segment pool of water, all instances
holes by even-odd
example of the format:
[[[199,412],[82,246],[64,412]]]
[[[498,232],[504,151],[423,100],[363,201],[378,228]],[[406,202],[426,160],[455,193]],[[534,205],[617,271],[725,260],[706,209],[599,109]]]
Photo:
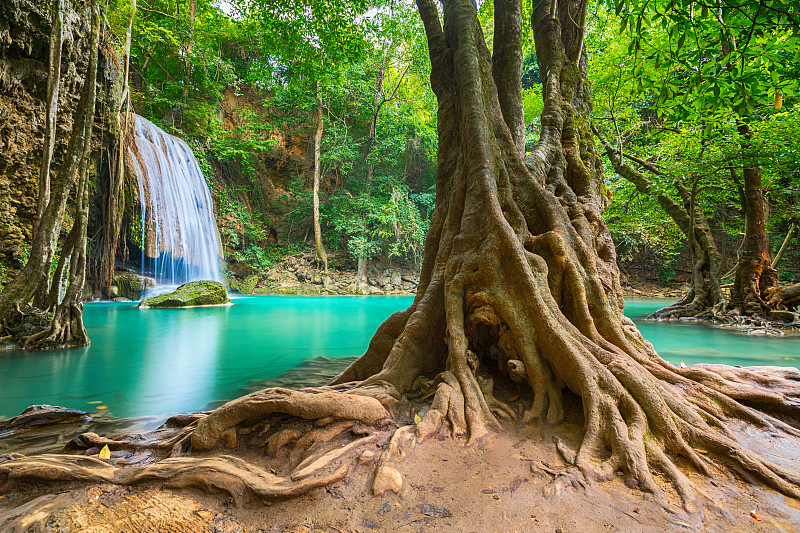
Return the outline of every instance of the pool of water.
[[[187,309],[140,309],[126,303],[91,303],[84,306],[84,318],[93,345],[84,349],[43,352],[0,352],[0,417],[15,416],[30,404],[45,403],[108,413],[119,418],[201,410],[214,402],[234,398],[242,387],[253,381],[273,378],[309,359],[320,356],[337,357],[361,355],[378,325],[393,312],[409,306],[412,297],[276,297],[237,298],[234,306]],[[636,320],[644,336],[651,341],[662,356],[674,363],[716,362],[737,365],[768,365],[797,366],[800,358],[800,338],[765,338],[745,335],[693,323],[654,323],[641,320],[650,312],[668,303],[664,300],[642,299],[629,301],[625,313]]]

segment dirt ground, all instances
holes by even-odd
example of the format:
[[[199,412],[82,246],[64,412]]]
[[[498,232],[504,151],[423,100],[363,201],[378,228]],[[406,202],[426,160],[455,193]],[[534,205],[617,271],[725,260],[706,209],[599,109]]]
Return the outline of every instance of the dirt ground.
[[[675,495],[666,487],[666,504],[624,485],[621,478],[584,488],[564,487],[547,470],[558,472],[563,462],[555,450],[552,433],[533,435],[500,434],[468,447],[463,440],[428,440],[417,446],[398,468],[404,477],[402,493],[373,496],[371,489],[375,461],[357,464],[346,481],[289,500],[236,502],[225,493],[205,494],[193,491],[169,490],[153,484],[134,487],[65,485],[52,495],[53,487],[30,485],[13,489],[0,496],[0,529],[3,533],[36,531],[59,532],[354,532],[388,531],[521,532],[660,532],[664,531],[753,532],[800,532],[800,503],[719,470],[712,479],[688,472],[703,498],[704,509],[692,514],[682,510]],[[769,436],[751,433],[742,436],[772,451],[788,468],[800,468],[800,449],[793,443],[776,441]],[[561,437],[575,437],[579,428],[559,427]],[[754,509],[762,522],[750,515]]]

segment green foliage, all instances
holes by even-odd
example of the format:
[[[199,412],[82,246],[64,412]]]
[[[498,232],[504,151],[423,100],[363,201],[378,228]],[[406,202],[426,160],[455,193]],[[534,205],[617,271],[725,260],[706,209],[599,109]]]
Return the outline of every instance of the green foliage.
[[[334,231],[328,233],[328,242],[335,247],[344,246],[354,259],[371,259],[380,256],[418,261],[427,231],[427,221],[421,212],[428,209],[429,198],[424,195],[411,195],[405,186],[391,179],[376,178],[371,192],[353,196],[348,193],[330,198],[324,205],[322,217]]]

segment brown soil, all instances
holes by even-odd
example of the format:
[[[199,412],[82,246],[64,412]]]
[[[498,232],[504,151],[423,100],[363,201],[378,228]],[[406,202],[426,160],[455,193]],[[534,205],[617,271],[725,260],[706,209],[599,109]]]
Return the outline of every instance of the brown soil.
[[[705,511],[692,516],[682,511],[677,495],[671,493],[671,506],[667,509],[639,491],[625,487],[620,479],[584,488],[562,487],[549,471],[557,473],[563,462],[552,443],[554,434],[518,435],[500,433],[468,447],[463,440],[423,441],[398,468],[405,480],[400,495],[373,496],[371,489],[375,460],[357,465],[347,480],[286,501],[244,501],[238,505],[226,495],[164,489],[154,484],[134,487],[65,485],[59,494],[44,494],[53,487],[30,484],[0,496],[0,531],[46,531],[101,532],[298,531],[443,531],[476,532],[502,531],[599,532],[611,531],[634,532],[689,531],[729,532],[796,531],[800,528],[800,503],[717,469],[712,479],[692,473],[687,474],[707,503]],[[800,448],[760,435],[750,434],[742,438],[769,446],[769,454],[791,469],[800,464]],[[563,424],[557,433],[565,439],[578,438],[579,425]],[[751,516],[752,509],[764,520],[758,521]],[[663,489],[671,491],[670,483],[662,482]]]

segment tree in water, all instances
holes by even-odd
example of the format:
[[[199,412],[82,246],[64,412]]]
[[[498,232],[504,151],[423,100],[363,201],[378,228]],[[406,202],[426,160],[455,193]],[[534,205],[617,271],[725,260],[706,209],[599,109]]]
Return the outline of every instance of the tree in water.
[[[89,60],[79,103],[76,109],[73,130],[68,146],[66,156],[42,202],[46,202],[31,248],[30,259],[13,280],[6,285],[0,296],[0,327],[7,329],[28,318],[24,314],[24,309],[38,292],[50,287],[51,296],[54,290],[56,297],[40,298],[55,307],[61,277],[69,269],[67,294],[56,309],[50,328],[22,339],[24,347],[85,346],[90,342],[83,326],[81,296],[85,278],[86,248],[86,229],[89,205],[87,180],[92,129],[94,124],[100,17],[96,0],[91,3],[91,32],[89,40]],[[55,277],[51,287],[49,277],[60,234],[68,199],[73,192],[77,200],[72,231],[65,240]],[[46,138],[44,152],[45,164],[49,166],[48,142]],[[65,264],[66,257],[71,257],[68,269]],[[58,16],[59,10],[53,9],[54,16]],[[32,311],[32,315],[39,315],[39,311]]]
[[[615,172],[633,184],[638,192],[645,195],[653,194],[659,205],[675,223],[687,239],[691,255],[692,273],[689,283],[689,289],[679,301],[653,313],[652,318],[663,319],[687,317],[719,318],[729,304],[722,291],[721,272],[723,258],[717,247],[707,216],[697,201],[698,179],[688,186],[681,180],[674,180],[674,186],[680,197],[680,203],[664,192],[654,191],[653,183],[645,174],[622,160],[625,155],[643,169],[655,175],[663,175],[662,171],[655,165],[627,153],[623,154],[610,143],[598,125],[592,123],[592,129],[603,147]]]
[[[797,314],[785,311],[799,304],[800,286],[780,286],[769,253],[766,228],[769,212],[762,180],[762,164],[775,158],[764,155],[769,148],[753,142],[753,130],[765,114],[753,109],[782,106],[781,94],[791,82],[796,65],[768,53],[774,47],[789,55],[797,51],[797,40],[790,37],[800,21],[795,3],[780,0],[768,6],[756,1],[746,0],[734,6],[723,3],[703,7],[700,17],[695,16],[697,5],[689,1],[620,0],[612,3],[622,22],[620,31],[628,38],[629,48],[625,58],[631,73],[631,97],[647,99],[656,124],[661,126],[663,119],[696,130],[700,145],[722,144],[720,138],[732,130],[738,138],[739,150],[722,164],[738,191],[744,222],[744,235],[730,293],[722,293],[721,266],[723,258],[716,249],[708,223],[698,204],[697,197],[701,175],[683,177],[674,183],[684,206],[674,205],[669,197],[656,193],[656,199],[687,237],[692,258],[691,288],[682,300],[656,313],[657,318],[698,317],[748,325],[764,323],[764,319],[794,321]],[[652,194],[642,180],[646,176],[621,160],[621,154],[613,155],[611,145],[601,139],[617,173],[635,183],[639,192]],[[747,81],[766,69],[771,72],[773,85],[752,84]],[[634,160],[637,166],[655,175],[661,173],[646,161]],[[753,54],[771,56],[764,63],[756,64],[748,60]],[[705,57],[702,68],[697,67],[696,57]]]
[[[521,87],[516,62],[493,63],[471,0],[447,0],[442,23],[434,0],[417,0],[429,44],[432,85],[438,99],[439,160],[436,205],[427,239],[419,289],[412,305],[383,322],[365,353],[327,387],[297,391],[268,389],[234,400],[209,413],[172,421],[173,431],[160,445],[170,457],[140,468],[117,469],[104,463],[68,455],[19,458],[0,465],[0,487],[31,478],[55,480],[74,479],[130,484],[150,480],[166,481],[168,485],[224,489],[236,497],[246,493],[264,497],[288,497],[345,478],[353,454],[393,431],[377,466],[373,490],[397,487],[398,472],[392,468],[419,441],[444,434],[465,435],[471,443],[500,430],[518,415],[511,405],[493,396],[494,382],[513,378],[527,389],[523,425],[557,424],[564,419],[569,396],[580,397],[584,433],[577,448],[560,441],[556,445],[568,465],[559,477],[579,483],[607,480],[621,471],[630,485],[664,496],[652,472],[659,471],[674,487],[688,508],[697,502],[692,484],[677,466],[679,459],[703,474],[712,474],[711,462],[697,450],[704,449],[715,462],[749,474],[785,494],[800,498],[800,475],[780,467],[738,441],[726,422],[735,418],[776,434],[800,435],[800,431],[769,413],[776,412],[795,422],[800,418],[800,377],[794,368],[783,372],[702,365],[680,369],[661,359],[624,314],[614,247],[602,217],[601,169],[588,121],[591,110],[591,88],[587,82],[583,31],[587,4],[561,0],[533,4],[532,24],[540,70],[545,76],[541,139],[525,159],[514,137]],[[183,457],[189,442],[194,453],[246,445],[265,445],[270,456],[295,441],[287,460],[292,471],[279,476],[231,455]],[[495,50],[521,47],[522,17],[521,0],[495,0],[495,10],[520,24],[495,36]],[[108,440],[89,433],[77,443],[83,448],[108,443],[117,449],[143,445],[135,439]],[[293,428],[280,428],[282,416],[315,421],[302,436]],[[409,413],[423,414],[414,424],[407,423]],[[357,438],[348,442],[334,440],[347,433]]]

